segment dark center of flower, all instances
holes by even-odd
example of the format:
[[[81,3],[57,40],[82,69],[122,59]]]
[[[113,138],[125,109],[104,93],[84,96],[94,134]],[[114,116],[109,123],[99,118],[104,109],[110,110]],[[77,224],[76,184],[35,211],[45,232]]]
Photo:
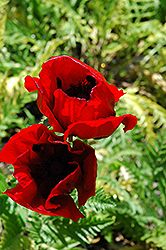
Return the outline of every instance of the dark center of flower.
[[[57,88],[63,89],[62,88],[62,82],[60,78],[58,76],[57,79]]]
[[[81,82],[78,82],[78,84],[70,84],[70,88],[68,88],[65,92],[68,96],[72,97],[85,98],[87,100],[91,99],[90,98],[90,95],[92,88],[96,86],[96,82],[95,78],[90,75],[87,75],[85,80]],[[58,76],[57,78],[57,87],[62,89],[62,83],[60,78]]]
[[[39,144],[41,145],[34,144],[32,150],[37,153],[40,158],[41,158],[41,162],[38,164],[32,164],[31,169],[31,175],[32,177],[35,181],[37,185],[39,191],[44,199],[47,199],[52,190],[60,181],[64,179],[77,168],[75,167],[77,166],[67,163],[71,161],[71,157],[69,152],[68,151],[67,145],[59,144],[51,146],[49,145],[45,145]]]

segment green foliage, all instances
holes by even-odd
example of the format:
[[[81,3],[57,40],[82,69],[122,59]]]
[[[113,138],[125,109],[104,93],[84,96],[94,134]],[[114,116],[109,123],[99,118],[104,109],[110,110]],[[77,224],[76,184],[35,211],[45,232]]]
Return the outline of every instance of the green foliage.
[[[146,240],[148,244],[149,243],[153,242],[157,247],[162,249],[165,250],[166,248],[166,227],[165,222],[159,221],[158,220],[157,226],[153,232],[151,233],[148,232],[140,239],[145,240]]]
[[[89,210],[91,212],[93,212],[97,214],[97,213],[102,212],[104,214],[109,208],[113,208],[115,205],[114,201],[113,201],[112,197],[107,197],[107,195],[106,195],[104,190],[102,189],[104,188],[99,188],[96,192],[95,196],[92,197],[88,199],[87,203],[85,204],[85,208]]]
[[[109,226],[113,223],[114,220],[97,218],[98,217],[89,215],[89,217],[78,221],[74,223],[69,220],[70,219],[60,218],[56,217],[56,218],[49,217],[45,218],[42,216],[35,215],[37,216],[31,216],[29,219],[30,226],[29,231],[30,231],[30,235],[35,241],[39,246],[46,242],[51,247],[58,249],[64,249],[64,247],[70,249],[71,245],[74,246],[78,246],[80,243],[84,246],[89,243],[87,236],[93,237],[97,235],[100,231]]]
[[[124,136],[120,129],[110,138],[97,142],[95,146],[100,163],[98,176],[99,180],[98,184],[103,186],[107,193],[112,194],[116,207],[110,208],[111,212],[116,218],[114,226],[114,230],[119,230],[134,241],[140,237],[140,240],[146,240],[147,243],[153,242],[159,247],[164,248],[166,244],[165,238],[166,226],[166,215],[165,211],[166,203],[166,172],[165,168],[166,138],[165,134],[157,134],[157,140],[153,139],[153,144],[138,142],[133,138],[137,138],[137,130],[132,131],[132,137],[130,132]],[[163,240],[159,241],[158,237]],[[153,230],[149,229],[153,226]]]
[[[144,133],[146,142],[147,141],[151,141],[152,143],[153,138],[157,138],[156,131],[160,129],[163,131],[166,129],[166,109],[154,101],[149,98],[148,97],[135,94],[135,92],[139,89],[135,88],[127,88],[127,94],[123,97],[118,105],[124,106],[123,107],[129,113],[131,113],[136,115],[138,119],[138,124],[142,129],[142,133]],[[120,111],[122,114],[121,108],[118,112],[120,115]]]
[[[4,229],[0,244],[0,249],[9,250],[22,250],[23,248],[26,249],[30,249],[30,241],[27,237],[24,231],[23,230],[23,223],[20,216],[13,214],[7,213],[2,215],[2,221],[4,228]]]
[[[4,34],[5,30],[6,18],[7,15],[6,10],[6,5],[8,4],[9,0],[1,0],[0,3],[0,49],[3,47],[4,43]],[[1,53],[0,55],[1,57]]]
[[[2,139],[10,135],[11,131],[14,133],[18,132],[19,129],[26,128],[27,124],[31,125],[31,124],[35,123],[35,119],[32,115],[27,112],[29,111],[24,108],[27,118],[23,120],[23,117],[19,117],[19,113],[23,110],[20,109],[28,102],[32,101],[35,96],[36,98],[36,94],[30,95],[27,94],[22,82],[21,77],[22,76],[6,78],[8,77],[6,73],[0,83],[0,145]]]
[[[164,0],[160,0],[159,3],[157,15],[159,19],[162,23],[165,23],[166,19],[166,8],[165,1]]]
[[[165,4],[164,0],[111,0],[102,1],[98,0],[47,0],[5,1],[0,0],[0,66],[1,70],[0,77],[0,141],[5,141],[10,135],[27,126],[35,123],[35,116],[24,105],[36,100],[36,94],[27,93],[23,85],[23,79],[27,74],[37,76],[41,68],[42,63],[47,60],[53,55],[67,54],[78,58],[99,70],[105,76],[107,80],[114,83],[119,87],[125,89],[127,93],[116,106],[116,114],[131,113],[138,116],[138,125],[134,130],[124,134],[121,126],[111,137],[101,140],[89,140],[90,144],[95,148],[99,163],[96,195],[90,198],[81,210],[86,217],[75,222],[59,217],[42,216],[27,210],[16,204],[4,195],[0,195],[0,249],[34,249],[38,250],[77,249],[90,244],[89,239],[102,235],[112,244],[115,240],[115,236],[119,234],[139,245],[141,249],[165,249],[166,243],[166,215],[165,211],[166,203],[166,172],[165,168],[166,140],[165,134],[166,122],[166,101],[165,97],[166,87],[166,45]],[[0,188],[1,192],[16,185],[16,180],[11,177],[11,171],[6,171],[7,166],[2,166],[0,173]],[[72,196],[78,204],[75,191]],[[20,115],[24,112],[24,116]]]
[[[1,192],[7,188],[6,179],[1,171],[1,168],[0,171],[0,192]]]

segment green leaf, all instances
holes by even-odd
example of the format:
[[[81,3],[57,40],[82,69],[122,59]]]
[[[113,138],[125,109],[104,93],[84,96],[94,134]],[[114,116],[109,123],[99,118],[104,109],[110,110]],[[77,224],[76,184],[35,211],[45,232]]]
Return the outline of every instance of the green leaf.
[[[3,214],[2,216],[2,220],[4,227],[3,236],[2,234],[0,245],[1,249],[8,250],[22,250],[23,248],[26,249],[30,249],[31,243],[27,236],[25,236],[23,230],[23,226],[20,217],[15,214],[11,214],[7,213],[9,214]]]

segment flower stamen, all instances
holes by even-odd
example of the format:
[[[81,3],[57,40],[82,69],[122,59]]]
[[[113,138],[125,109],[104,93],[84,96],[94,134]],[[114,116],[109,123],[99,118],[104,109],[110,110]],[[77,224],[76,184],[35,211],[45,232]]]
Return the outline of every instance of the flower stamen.
[[[90,99],[90,95],[92,88],[96,86],[96,82],[95,78],[89,75],[87,75],[85,80],[81,82],[77,82],[79,83],[77,85],[71,84],[70,83],[70,88],[65,91],[66,94],[71,97],[86,98],[84,99],[88,100]]]

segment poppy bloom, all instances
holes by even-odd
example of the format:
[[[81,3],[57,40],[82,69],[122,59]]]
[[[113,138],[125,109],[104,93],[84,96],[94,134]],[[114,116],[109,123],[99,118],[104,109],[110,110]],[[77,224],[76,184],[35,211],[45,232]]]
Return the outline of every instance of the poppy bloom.
[[[137,122],[136,117],[129,114],[126,114],[116,118],[114,108],[116,102],[118,102],[120,97],[124,95],[123,90],[118,90],[116,86],[108,84],[101,73],[80,61],[70,56],[58,56],[52,58],[42,65],[42,69],[39,75],[39,78],[27,76],[25,79],[25,86],[28,91],[38,91],[38,98],[37,100],[40,111],[49,118],[49,123],[58,130],[56,132],[65,132],[64,136],[65,140],[69,135],[75,135],[83,139],[103,137],[107,137],[113,133],[122,122],[125,126],[124,131],[133,129]]]
[[[83,215],[76,206],[70,194],[76,187],[78,194],[79,207],[85,204],[88,198],[95,195],[95,184],[97,173],[97,161],[95,155],[94,149],[79,140],[74,140],[72,149],[67,142],[62,142],[62,137],[57,136],[44,125],[39,124],[30,126],[27,128],[22,130],[11,138],[7,144],[3,148],[0,153],[0,161],[14,165],[14,175],[18,182],[18,183],[14,188],[6,190],[3,194],[6,194],[17,203],[36,212],[46,215],[61,216],[72,219],[74,221],[84,217]]]

